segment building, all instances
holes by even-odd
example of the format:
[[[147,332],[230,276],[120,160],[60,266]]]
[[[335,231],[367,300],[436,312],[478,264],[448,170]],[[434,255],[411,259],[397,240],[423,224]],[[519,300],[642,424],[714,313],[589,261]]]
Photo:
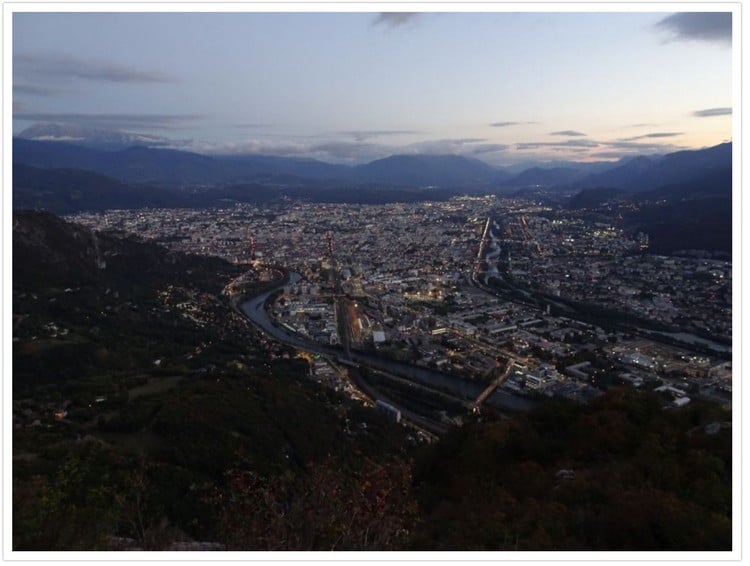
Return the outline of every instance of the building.
[[[376,344],[380,344],[385,343],[386,339],[385,332],[382,330],[373,330],[372,336],[373,338],[373,342]]]
[[[392,405],[381,400],[377,400],[375,406],[377,411],[384,415],[392,422],[399,423],[401,419],[401,412]]]

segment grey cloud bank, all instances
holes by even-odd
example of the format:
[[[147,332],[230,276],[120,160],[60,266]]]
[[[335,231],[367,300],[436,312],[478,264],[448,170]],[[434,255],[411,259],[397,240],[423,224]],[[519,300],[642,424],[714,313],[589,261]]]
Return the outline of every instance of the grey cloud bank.
[[[189,114],[128,114],[110,113],[94,114],[72,113],[46,113],[22,112],[14,114],[14,119],[35,122],[46,122],[72,124],[88,127],[120,129],[130,129],[134,128],[145,129],[170,129],[182,127],[188,123],[203,119],[203,115]]]
[[[731,44],[732,36],[732,14],[728,12],[685,12],[671,15],[658,22],[656,27],[670,34],[672,40],[696,40],[717,42]]]
[[[14,93],[35,96],[55,96],[66,92],[62,89],[49,86],[35,85],[32,84],[16,83],[14,81],[13,88]]]
[[[509,149],[508,145],[488,142],[482,138],[465,138],[428,140],[401,146],[360,141],[329,139],[306,139],[271,140],[267,139],[255,139],[219,144],[192,142],[188,148],[183,145],[174,147],[215,154],[268,154],[273,155],[307,157],[331,162],[352,164],[363,163],[397,154],[425,155],[436,154],[444,155],[448,154],[468,156],[486,156],[503,152]]]
[[[234,127],[240,129],[256,129],[269,128],[273,126],[270,124],[260,124],[248,123],[244,123],[242,124],[235,124]]]
[[[384,12],[377,15],[373,22],[373,26],[381,25],[389,28],[393,28],[413,22],[421,15],[419,12]]]
[[[716,108],[700,110],[693,113],[693,116],[698,117],[708,117],[728,115],[732,115],[732,108],[728,107],[724,107],[722,108]]]
[[[173,83],[178,82],[176,78],[160,72],[143,70],[130,66],[104,61],[86,60],[59,53],[46,53],[42,54],[28,53],[14,54],[14,75],[20,77],[32,77],[44,80],[61,80],[82,79],[86,80],[125,83]]]
[[[601,143],[591,140],[573,139],[557,142],[524,142],[516,144],[516,149],[521,150],[539,149],[544,147],[559,148],[589,148],[598,147]]]
[[[679,136],[684,134],[681,132],[655,132],[623,139],[622,141],[633,141],[641,139],[663,138],[674,137]]]
[[[499,127],[497,128],[508,127],[518,125],[531,124],[535,124],[538,122],[528,121],[521,121],[523,122],[515,121],[504,121],[502,122],[497,122],[489,124],[492,127]]]
[[[371,138],[385,136],[411,135],[415,134],[419,134],[422,132],[411,130],[354,130],[350,131],[345,131],[337,132],[340,134],[353,137],[357,141],[363,141]]]
[[[584,133],[573,130],[564,130],[560,131],[550,132],[550,135],[563,136],[569,136],[573,137],[578,136],[586,136],[586,134]]]

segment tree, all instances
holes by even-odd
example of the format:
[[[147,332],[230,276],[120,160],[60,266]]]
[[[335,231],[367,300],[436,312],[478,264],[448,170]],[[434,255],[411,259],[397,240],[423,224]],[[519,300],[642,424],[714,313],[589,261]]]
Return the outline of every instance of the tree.
[[[227,488],[218,492],[214,498],[220,507],[220,520],[223,537],[230,548],[253,550],[393,550],[405,547],[417,514],[416,502],[410,497],[411,465],[398,459],[380,463],[368,461],[362,469],[354,471],[344,469],[339,461],[329,457],[321,462],[309,465],[303,474],[296,475],[289,471],[270,479],[250,470],[233,470],[227,474]]]

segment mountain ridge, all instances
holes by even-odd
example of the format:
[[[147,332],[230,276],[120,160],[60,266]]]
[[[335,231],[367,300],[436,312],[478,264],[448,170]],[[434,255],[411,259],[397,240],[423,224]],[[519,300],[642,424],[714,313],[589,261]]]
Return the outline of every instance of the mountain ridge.
[[[563,189],[594,187],[598,186],[631,190],[646,190],[689,180],[697,176],[731,166],[733,145],[729,142],[709,148],[676,152],[662,156],[641,156],[613,163],[611,168],[601,171],[603,165],[582,163],[556,167],[530,167],[514,175],[508,168],[494,167],[478,159],[459,155],[397,154],[355,166],[333,164],[311,159],[254,154],[250,155],[208,155],[161,147],[131,146],[124,149],[96,149],[66,142],[29,140],[17,137],[13,139],[13,162],[41,168],[83,169],[105,175],[126,183],[146,183],[169,186],[192,186],[261,181],[287,185],[305,185],[325,183],[334,186],[374,183],[397,187],[437,187],[484,193],[502,189],[538,186]]]

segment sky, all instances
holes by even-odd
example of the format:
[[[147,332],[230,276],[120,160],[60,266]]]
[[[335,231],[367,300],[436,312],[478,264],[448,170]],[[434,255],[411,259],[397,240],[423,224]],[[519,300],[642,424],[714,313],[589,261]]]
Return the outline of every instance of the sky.
[[[16,11],[13,15],[13,134],[40,122],[148,134],[165,146],[205,153],[254,153],[309,157],[336,163],[361,163],[399,153],[460,154],[498,165],[557,160],[596,161],[712,146],[732,139],[732,50],[730,13],[633,12],[514,12],[465,12],[115,13],[45,13]]]

